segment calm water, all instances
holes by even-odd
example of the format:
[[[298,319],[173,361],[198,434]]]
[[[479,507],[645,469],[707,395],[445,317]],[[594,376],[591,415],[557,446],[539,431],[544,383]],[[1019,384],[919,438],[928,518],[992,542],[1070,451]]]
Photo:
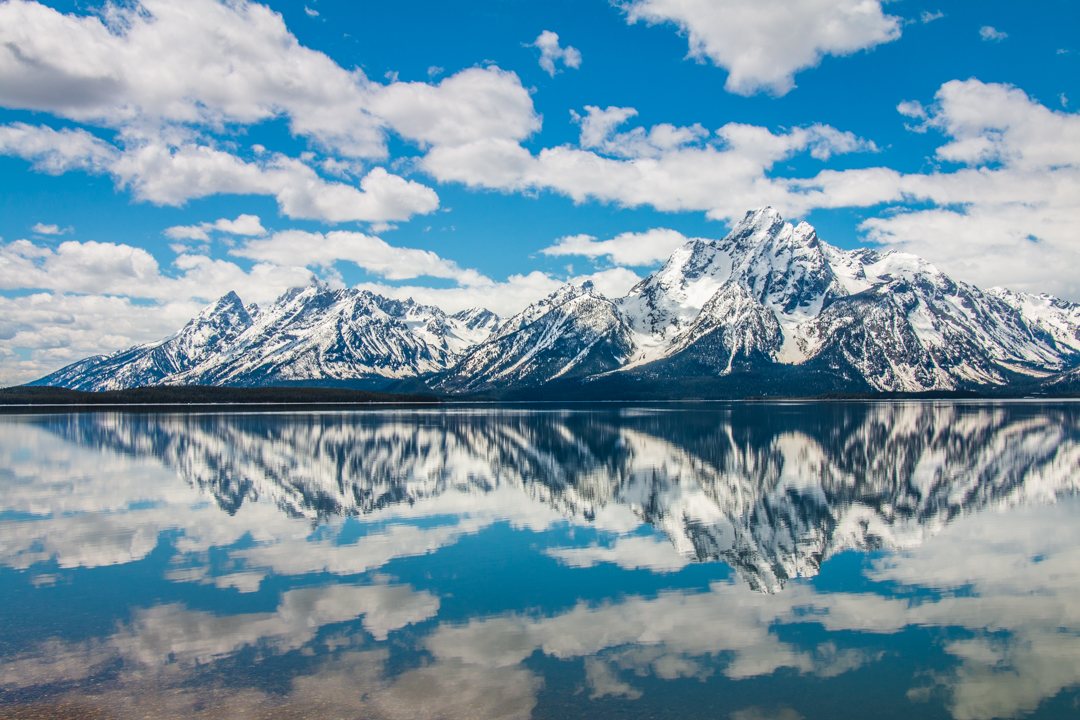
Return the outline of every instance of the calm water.
[[[107,413],[0,416],[0,717],[221,718],[698,718],[742,720],[1079,717],[1080,700],[1080,404],[868,403],[517,409],[380,410],[359,412],[168,414]]]

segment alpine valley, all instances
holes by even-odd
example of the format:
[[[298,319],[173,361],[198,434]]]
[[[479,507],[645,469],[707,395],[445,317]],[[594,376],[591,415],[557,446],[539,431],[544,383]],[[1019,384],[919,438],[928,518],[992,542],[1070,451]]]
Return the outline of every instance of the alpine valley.
[[[246,305],[230,292],[168,339],[77,362],[30,384],[107,391],[149,385],[326,386],[507,398],[723,398],[770,395],[801,396],[833,392],[850,393],[954,391],[1070,393],[1080,389],[1080,304],[997,288],[984,290],[950,278],[917,256],[896,251],[842,250],[820,240],[811,225],[786,223],[776,210],[766,208],[751,212],[721,241],[693,240],[676,250],[663,267],[616,300],[602,296],[590,283],[570,284],[505,321],[484,308],[450,315],[435,307],[384,298],[371,292],[315,285],[291,290],[266,308]]]

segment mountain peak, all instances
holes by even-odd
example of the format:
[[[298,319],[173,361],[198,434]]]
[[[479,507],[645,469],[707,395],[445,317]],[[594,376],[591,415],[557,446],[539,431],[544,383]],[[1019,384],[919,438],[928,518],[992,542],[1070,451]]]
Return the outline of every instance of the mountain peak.
[[[777,236],[785,226],[785,220],[777,210],[769,206],[752,211],[748,211],[742,220],[737,223],[725,239],[733,241],[736,245],[746,245],[757,244],[764,239]]]

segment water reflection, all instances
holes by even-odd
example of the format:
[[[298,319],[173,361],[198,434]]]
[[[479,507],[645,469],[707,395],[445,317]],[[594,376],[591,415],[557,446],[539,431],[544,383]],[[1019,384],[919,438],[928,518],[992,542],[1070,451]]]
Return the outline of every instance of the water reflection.
[[[868,683],[864,693],[892,693],[895,713],[977,718],[1074,715],[1080,672],[1080,507],[1072,498],[1080,482],[1080,408],[1070,405],[908,403],[609,409],[602,411],[469,410],[303,414],[92,414],[5,418],[0,446],[0,557],[5,629],[0,631],[0,706],[54,697],[122,716],[164,715],[267,714],[284,717],[593,717],[637,711],[738,718],[865,717],[843,676],[887,678],[887,688]],[[86,630],[40,618],[104,587],[123,590]],[[825,715],[800,687],[837,688]],[[835,567],[826,561],[848,549],[863,552]],[[754,696],[727,687],[758,687]]]

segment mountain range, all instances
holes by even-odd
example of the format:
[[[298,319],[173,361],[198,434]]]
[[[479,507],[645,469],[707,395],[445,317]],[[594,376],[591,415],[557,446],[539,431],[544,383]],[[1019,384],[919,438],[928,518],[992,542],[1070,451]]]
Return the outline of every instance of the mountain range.
[[[95,391],[161,384],[260,386],[295,384],[435,392],[448,395],[542,398],[732,397],[829,393],[1017,390],[1056,392],[1080,391],[1080,305],[1049,296],[979,288],[949,277],[918,256],[897,251],[843,250],[823,242],[807,222],[792,226],[770,207],[748,213],[722,241],[692,240],[676,250],[661,269],[644,279],[623,298],[606,298],[591,283],[569,284],[507,320],[480,308],[450,315],[432,306],[393,300],[365,291],[316,285],[290,290],[265,309],[243,303],[235,293],[227,294],[170,338],[72,364],[31,384]]]

